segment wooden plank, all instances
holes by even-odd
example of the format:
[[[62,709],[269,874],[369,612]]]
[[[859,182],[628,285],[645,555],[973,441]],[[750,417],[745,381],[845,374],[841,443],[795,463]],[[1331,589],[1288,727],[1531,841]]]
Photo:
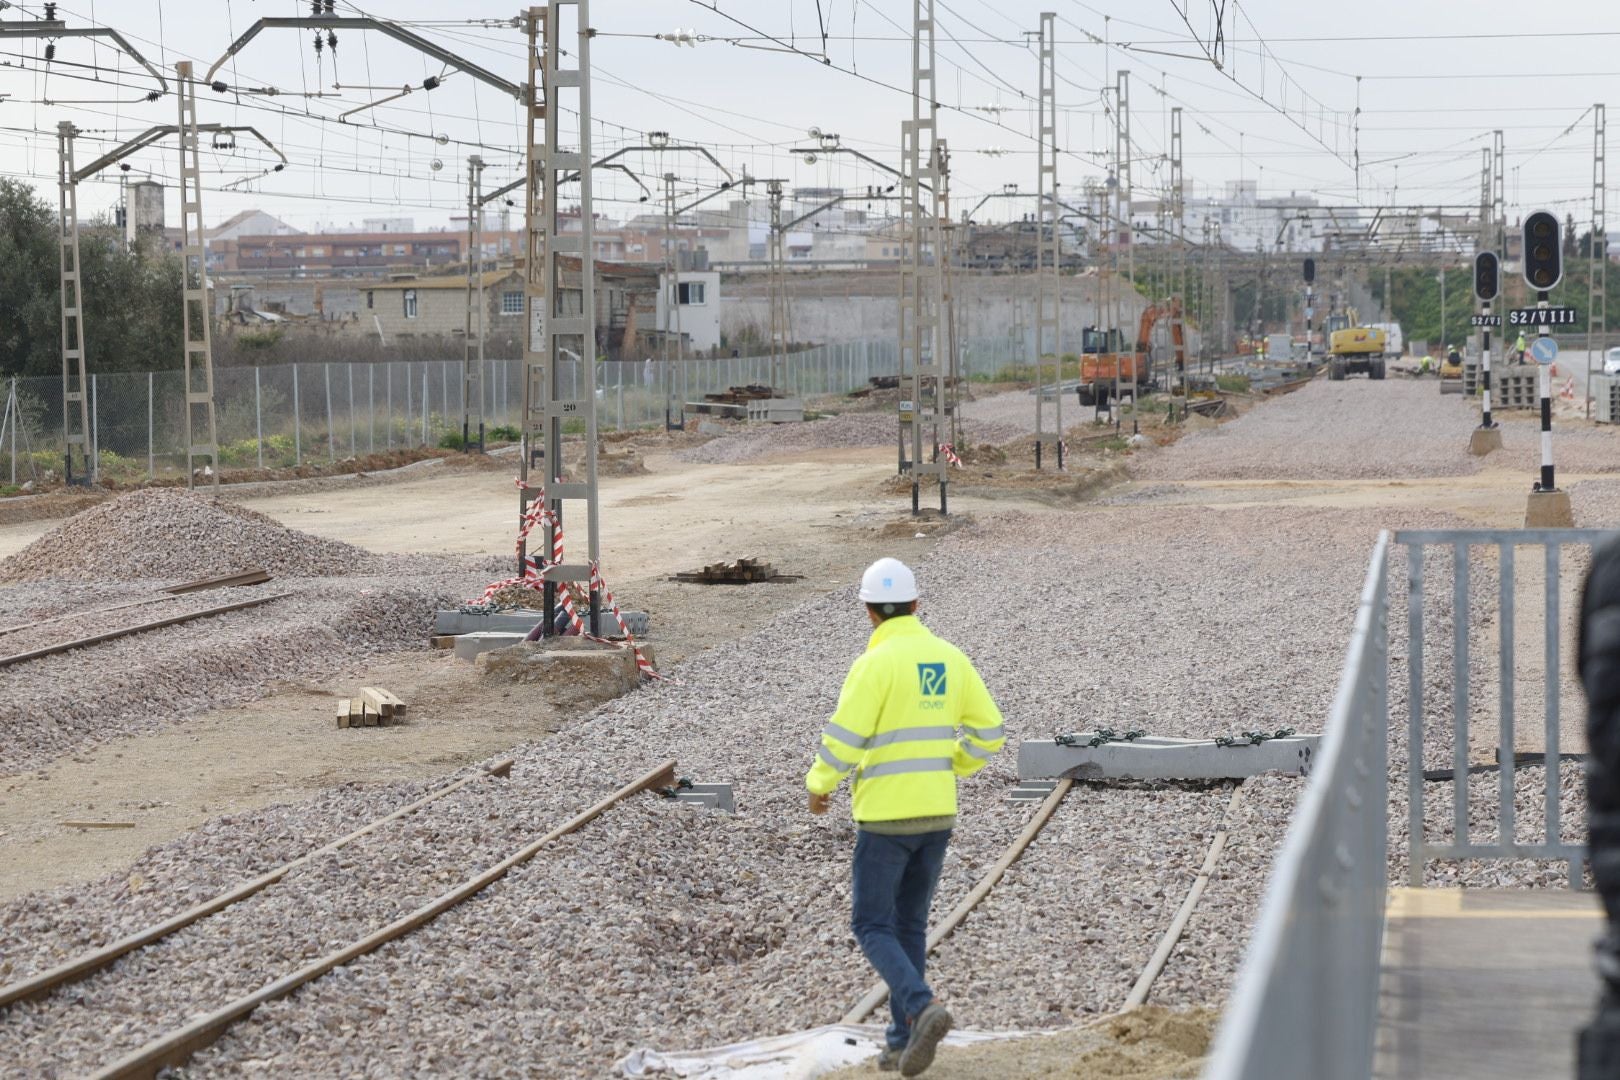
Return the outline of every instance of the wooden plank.
[[[456,635],[435,635],[430,638],[430,648],[437,650],[446,650],[453,649],[456,639]]]
[[[388,699],[387,692],[377,687],[361,687],[361,696],[365,703],[368,711],[373,711],[382,717],[390,717],[393,712],[393,705]]]
[[[218,588],[237,587],[264,583],[271,580],[271,576],[264,570],[256,568],[184,583],[168,588],[166,592],[175,595]]]
[[[548,845],[590,823],[622,801],[643,790],[671,785],[675,778],[675,760],[668,760],[578,815],[413,912],[338,951],[326,955],[297,970],[149,1042],[93,1074],[95,1080],[122,1080],[133,1077],[155,1077],[163,1068],[182,1066],[193,1054],[217,1041],[234,1022],[251,1014],[261,1004],[284,997],[317,978],[419,928],[504,877],[512,868],[525,864]]]
[[[0,668],[104,642],[128,635],[178,624],[206,617],[254,607],[294,595],[290,591],[234,603],[222,605],[87,637],[61,644],[41,648],[0,658]]]
[[[384,695],[392,708],[392,715],[395,717],[402,717],[406,714],[408,707],[406,702],[390,691],[383,690]]]
[[[319,848],[218,895],[182,911],[160,923],[145,928],[15,983],[0,987],[0,1008],[22,1001],[38,1000],[56,988],[79,980],[104,969],[123,956],[165,937],[260,891],[299,867],[339,849],[469,784],[483,776],[508,777],[515,759],[506,758],[489,766],[483,773],[466,776]]]
[[[339,699],[337,708],[336,721],[338,728],[343,729],[350,727],[350,715],[352,710],[351,699]]]

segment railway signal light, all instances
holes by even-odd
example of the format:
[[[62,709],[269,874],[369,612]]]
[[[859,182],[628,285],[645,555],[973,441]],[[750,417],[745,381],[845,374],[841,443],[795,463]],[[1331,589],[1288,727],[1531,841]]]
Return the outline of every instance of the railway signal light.
[[[1546,211],[1539,211],[1526,216],[1523,226],[1523,277],[1534,290],[1546,291],[1555,287],[1562,279],[1562,250],[1559,219],[1554,214]]]
[[[1487,302],[1495,299],[1500,294],[1499,269],[1499,260],[1495,253],[1486,251],[1476,254],[1474,266],[1474,291],[1477,299]]]
[[[1315,263],[1313,258],[1305,258],[1303,266],[1303,271],[1304,281],[1308,284],[1314,282],[1315,274]]]

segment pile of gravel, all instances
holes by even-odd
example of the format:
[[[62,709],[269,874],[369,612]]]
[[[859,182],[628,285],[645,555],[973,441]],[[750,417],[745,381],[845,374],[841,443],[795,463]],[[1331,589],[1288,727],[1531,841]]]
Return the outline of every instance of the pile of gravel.
[[[135,579],[180,580],[227,574],[258,566],[276,576],[322,576],[376,571],[377,557],[357,547],[293,530],[258,512],[204,494],[166,488],[139,490],[83,511],[0,563],[0,583],[52,579],[115,581]]]
[[[1299,390],[1259,406],[1227,424],[1188,435],[1159,454],[1137,459],[1132,470],[1139,479],[1159,481],[1259,479],[1369,479],[1456,476],[1478,472],[1480,461],[1467,453],[1468,434],[1478,422],[1477,407],[1458,395],[1440,396],[1433,381],[1416,381],[1351,379],[1337,383],[1320,378]]]

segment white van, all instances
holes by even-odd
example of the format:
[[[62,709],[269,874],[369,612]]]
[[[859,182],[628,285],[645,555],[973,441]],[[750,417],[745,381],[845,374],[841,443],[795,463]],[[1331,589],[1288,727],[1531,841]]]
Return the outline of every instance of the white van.
[[[1386,356],[1397,357],[1404,355],[1405,349],[1404,337],[1401,326],[1396,323],[1372,323],[1371,328],[1383,330],[1386,336]]]

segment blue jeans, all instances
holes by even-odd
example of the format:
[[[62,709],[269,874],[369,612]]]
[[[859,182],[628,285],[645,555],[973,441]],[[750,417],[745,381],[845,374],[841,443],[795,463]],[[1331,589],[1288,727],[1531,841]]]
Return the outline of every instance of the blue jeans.
[[[910,1036],[910,1020],[926,1007],[934,996],[924,980],[928,914],[951,833],[950,829],[914,835],[885,835],[859,830],[853,863],[853,898],[852,929],[864,954],[889,987],[892,1022],[887,1032],[888,1047],[904,1048]]]

